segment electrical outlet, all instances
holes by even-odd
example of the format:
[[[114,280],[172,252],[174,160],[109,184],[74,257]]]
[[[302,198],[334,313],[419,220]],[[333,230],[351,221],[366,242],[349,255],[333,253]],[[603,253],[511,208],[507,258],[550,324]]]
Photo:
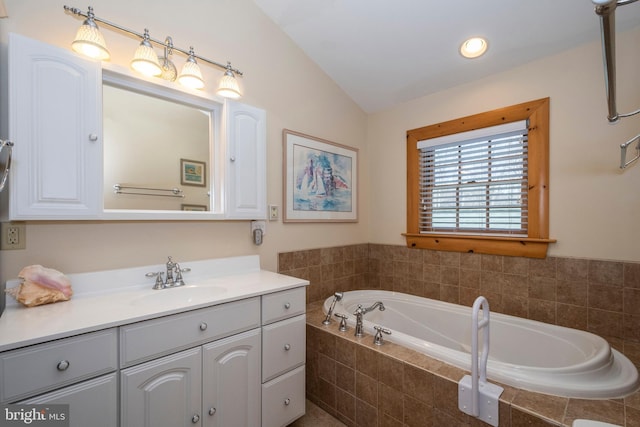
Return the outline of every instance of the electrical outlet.
[[[270,205],[268,206],[269,214],[269,220],[272,221],[278,220],[279,214],[279,210],[277,205]]]
[[[24,223],[6,222],[1,223],[0,236],[0,250],[7,250],[26,249],[26,227]]]

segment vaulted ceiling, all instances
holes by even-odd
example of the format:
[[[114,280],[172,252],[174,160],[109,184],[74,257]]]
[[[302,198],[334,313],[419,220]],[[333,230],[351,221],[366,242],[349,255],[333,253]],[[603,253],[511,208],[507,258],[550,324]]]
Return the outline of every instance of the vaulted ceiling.
[[[587,43],[600,41],[600,22],[591,0],[393,0],[253,0],[261,9],[366,112],[375,112],[390,108],[394,105],[470,81]],[[473,60],[463,58],[458,52],[460,44],[469,36],[482,36],[488,40],[489,49],[483,57]],[[618,7],[615,14],[618,33],[640,24],[640,2]]]

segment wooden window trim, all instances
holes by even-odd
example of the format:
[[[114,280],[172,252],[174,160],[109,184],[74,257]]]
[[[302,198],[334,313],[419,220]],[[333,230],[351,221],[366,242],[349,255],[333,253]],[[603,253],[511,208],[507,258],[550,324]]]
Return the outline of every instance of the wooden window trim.
[[[542,258],[546,257],[548,244],[556,241],[549,237],[549,98],[541,99],[407,131],[407,231],[404,235],[408,247],[440,250]],[[529,119],[528,140],[529,185],[528,198],[529,220],[527,237],[489,236],[455,233],[423,234],[419,232],[419,176],[418,165],[419,151],[417,147],[418,141],[454,134],[517,121]]]

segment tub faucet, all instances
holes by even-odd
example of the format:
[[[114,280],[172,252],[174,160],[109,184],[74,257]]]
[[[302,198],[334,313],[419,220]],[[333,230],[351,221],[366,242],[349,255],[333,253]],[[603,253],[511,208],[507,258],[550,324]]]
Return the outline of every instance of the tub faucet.
[[[356,317],[355,336],[357,337],[361,337],[364,335],[363,330],[363,316],[367,313],[376,309],[377,307],[381,311],[385,311],[385,307],[382,302],[378,301],[371,306],[365,309],[362,305],[359,305],[354,313]]]
[[[336,304],[336,302],[341,300],[343,296],[343,292],[338,292],[334,293],[334,298],[326,316],[322,323],[325,325],[329,325],[330,323],[331,317]]]

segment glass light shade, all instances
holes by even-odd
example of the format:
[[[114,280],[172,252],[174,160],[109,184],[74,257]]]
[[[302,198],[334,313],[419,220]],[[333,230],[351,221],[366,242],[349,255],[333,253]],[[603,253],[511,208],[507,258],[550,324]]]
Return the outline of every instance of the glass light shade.
[[[202,89],[204,86],[204,81],[202,76],[201,71],[197,63],[194,58],[190,56],[185,63],[178,78],[179,83],[193,89]]]
[[[162,69],[159,63],[157,55],[148,41],[143,40],[136,50],[130,65],[133,69],[147,76],[160,76],[162,73]]]
[[[235,77],[231,71],[227,71],[223,76],[220,81],[219,86],[216,92],[219,95],[227,98],[236,99],[240,98],[241,96],[239,85]]]
[[[110,54],[106,46],[105,40],[94,21],[87,19],[80,27],[72,44],[72,49],[78,53],[95,59],[104,60],[110,60]]]

